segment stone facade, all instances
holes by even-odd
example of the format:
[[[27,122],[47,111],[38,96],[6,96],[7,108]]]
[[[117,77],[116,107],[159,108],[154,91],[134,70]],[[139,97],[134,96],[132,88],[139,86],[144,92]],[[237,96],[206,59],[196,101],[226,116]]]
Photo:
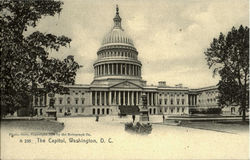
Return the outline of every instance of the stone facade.
[[[58,117],[67,114],[72,116],[79,115],[116,115],[120,113],[119,106],[124,106],[128,107],[141,105],[141,98],[142,93],[145,93],[147,97],[147,103],[149,111],[149,114],[189,114],[189,109],[195,107],[218,107],[217,102],[217,96],[218,92],[216,86],[197,89],[190,89],[179,84],[174,87],[168,86],[165,81],[160,81],[158,85],[152,86],[147,85],[145,80],[143,80],[141,75],[142,65],[138,57],[138,52],[134,45],[132,40],[124,31],[121,24],[122,19],[120,17],[118,7],[114,19],[114,26],[112,29],[104,38],[101,46],[97,52],[97,60],[93,63],[94,71],[94,79],[90,85],[70,85],[66,86],[70,89],[70,94],[59,95],[55,95],[55,105]],[[49,100],[48,96],[44,95],[43,97],[34,97],[34,107],[38,115],[45,115]]]

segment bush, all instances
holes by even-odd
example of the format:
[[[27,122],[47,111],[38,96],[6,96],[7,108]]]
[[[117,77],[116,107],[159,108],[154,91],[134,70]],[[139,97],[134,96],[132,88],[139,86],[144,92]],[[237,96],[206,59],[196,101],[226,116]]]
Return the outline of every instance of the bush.
[[[222,111],[221,108],[208,108],[206,109],[191,109],[188,111],[192,114],[221,114]]]
[[[126,123],[125,126],[125,130],[127,131],[131,131],[142,134],[150,134],[152,130],[152,125],[148,123],[149,124],[145,124],[138,122],[134,125],[132,124],[134,123]]]

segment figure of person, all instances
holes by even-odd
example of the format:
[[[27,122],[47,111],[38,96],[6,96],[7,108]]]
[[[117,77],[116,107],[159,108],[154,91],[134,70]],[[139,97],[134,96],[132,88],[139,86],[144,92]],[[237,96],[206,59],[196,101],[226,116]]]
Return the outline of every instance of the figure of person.
[[[97,114],[96,118],[96,122],[100,121],[99,120],[99,116]]]
[[[163,123],[165,119],[164,113],[163,116]]]
[[[134,124],[135,119],[135,115],[132,115],[133,122]]]

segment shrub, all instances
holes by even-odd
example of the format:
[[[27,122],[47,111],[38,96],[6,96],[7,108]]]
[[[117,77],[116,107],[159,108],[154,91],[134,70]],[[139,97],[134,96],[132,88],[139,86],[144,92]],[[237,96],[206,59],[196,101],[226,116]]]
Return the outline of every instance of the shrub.
[[[148,123],[149,124],[145,124],[138,122],[134,125],[133,123],[126,123],[125,126],[125,130],[127,131],[131,131],[141,134],[150,134],[152,130],[152,125]]]
[[[208,108],[206,109],[191,109],[188,111],[192,114],[221,114],[222,111],[221,108]]]

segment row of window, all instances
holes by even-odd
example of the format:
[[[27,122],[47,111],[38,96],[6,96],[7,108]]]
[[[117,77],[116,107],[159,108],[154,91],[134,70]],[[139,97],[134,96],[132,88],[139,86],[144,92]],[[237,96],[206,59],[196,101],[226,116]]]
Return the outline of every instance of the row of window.
[[[176,112],[178,113],[182,112],[182,114],[185,110],[185,108],[183,107],[179,108],[181,107],[176,107]],[[168,112],[168,108],[171,114],[172,113],[174,112],[174,108],[172,108],[164,107],[164,112]]]
[[[200,104],[201,103],[207,101],[205,102],[210,103],[217,102],[217,99],[216,98],[212,99],[213,98],[209,99],[205,99],[207,100],[203,99],[200,99],[198,100]]]
[[[137,55],[134,53],[123,51],[105,51],[98,54],[99,59],[100,58],[111,57],[117,56],[116,57],[118,56],[119,57],[125,57],[137,59]]]
[[[92,110],[92,114],[94,115],[98,115],[102,114],[103,115],[108,114],[106,115],[110,114],[110,109],[108,108],[104,109],[106,108],[99,109],[101,108],[96,108],[98,109],[94,108]],[[112,111],[112,110],[111,109],[111,111]]]
[[[181,96],[184,97],[184,94],[180,94],[174,93],[176,94],[164,93],[160,93],[159,96],[163,96],[164,95],[165,96],[170,95],[172,97],[175,95],[177,95],[177,97]]]
[[[75,98],[75,104],[81,104],[79,103],[83,104],[84,104],[85,100],[85,98],[82,98],[80,102],[79,101],[79,99],[77,98]],[[67,99],[67,104],[71,104],[71,100],[69,96]],[[63,102],[63,98],[59,98],[59,104],[62,104]]]
[[[75,113],[79,113],[79,112],[83,113],[84,112],[84,108],[75,108],[71,110],[70,108],[66,108],[68,109],[64,111],[70,113],[71,113],[71,111]],[[59,113],[63,113],[63,108],[59,108]]]
[[[80,94],[83,95],[84,95],[84,92],[78,91],[73,90],[72,93],[76,95],[79,95],[77,94],[81,95]]]
[[[178,105],[182,104],[183,105],[185,104],[185,99],[181,99],[181,100],[180,99],[176,99],[176,103]],[[159,103],[161,105],[164,103],[166,106],[168,102],[168,99],[165,99],[163,100],[163,99],[159,99]],[[170,103],[172,105],[174,104],[174,99],[170,99]],[[162,102],[163,101],[163,102]]]

